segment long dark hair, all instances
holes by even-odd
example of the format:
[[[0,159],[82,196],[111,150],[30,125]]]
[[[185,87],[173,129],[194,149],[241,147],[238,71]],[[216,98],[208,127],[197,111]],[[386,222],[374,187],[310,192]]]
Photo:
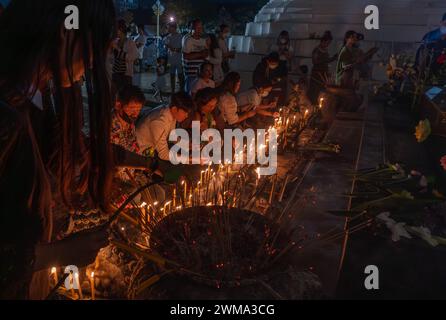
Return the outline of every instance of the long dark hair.
[[[239,73],[235,72],[229,72],[226,76],[223,82],[220,87],[221,92],[222,94],[229,93],[233,95],[235,94],[235,88],[237,83],[241,81],[241,77]]]
[[[72,197],[75,192],[87,192],[94,204],[105,210],[108,208],[108,196],[112,178],[113,162],[109,140],[112,99],[106,68],[107,53],[114,35],[115,11],[112,0],[13,0],[0,18],[0,42],[2,46],[0,53],[0,96],[24,115],[28,112],[23,107],[36,91],[42,74],[52,74],[52,92],[57,112],[57,126],[51,128],[46,139],[55,139],[50,149],[40,153],[35,141],[34,150],[40,154],[35,154],[36,174],[34,181],[33,193],[30,197],[29,206],[32,211],[38,211],[44,220],[49,218],[42,212],[51,207],[51,189],[48,182],[50,174],[57,179],[62,197],[66,205],[72,207]],[[80,44],[83,54],[82,60],[86,70],[85,81],[88,97],[88,140],[82,134],[83,122],[83,108],[80,86],[73,81],[73,52],[76,44]],[[76,5],[79,10],[79,30],[64,30],[64,22],[67,16],[64,12],[68,5]],[[62,88],[61,70],[66,67],[71,80],[71,88]],[[67,46],[66,66],[62,66],[60,50]],[[31,136],[31,141],[35,139],[29,118],[26,122]],[[68,31],[72,37],[65,37],[65,44],[61,34]],[[6,157],[0,157],[0,162],[7,161]]]
[[[218,89],[214,88],[207,87],[198,91],[195,96],[195,103],[197,110],[201,112],[202,108],[206,105],[212,100],[214,99],[218,99],[220,97],[220,93]]]

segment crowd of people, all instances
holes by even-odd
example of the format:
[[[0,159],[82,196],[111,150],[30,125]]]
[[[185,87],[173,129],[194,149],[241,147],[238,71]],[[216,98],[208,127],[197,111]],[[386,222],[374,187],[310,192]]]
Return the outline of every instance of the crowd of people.
[[[259,114],[274,116],[262,99],[271,89],[269,85],[256,86],[250,92],[239,95],[241,78],[239,74],[229,70],[229,61],[235,55],[225,46],[230,29],[222,25],[220,34],[204,39],[202,23],[198,20],[193,21],[190,35],[180,36],[174,24],[170,25],[170,33],[166,40],[172,83],[184,81],[184,87],[173,93],[169,104],[144,111],[145,97],[141,89],[133,85],[133,76],[145,42],[144,30],[140,26],[138,39],[128,38],[128,26],[122,21],[117,21],[112,0],[63,0],[57,1],[35,0],[14,0],[0,16],[0,41],[5,44],[0,53],[0,208],[1,229],[0,252],[2,262],[0,274],[0,298],[43,298],[48,291],[46,270],[52,266],[75,265],[81,267],[93,262],[99,250],[108,244],[108,227],[104,226],[77,233],[62,240],[54,238],[60,232],[54,224],[53,210],[62,206],[68,211],[79,210],[79,199],[104,212],[110,212],[113,199],[111,195],[116,180],[126,179],[122,169],[150,172],[149,179],[159,179],[170,170],[168,137],[171,130],[180,125],[189,128],[192,121],[199,121],[201,129],[239,126],[245,120]],[[66,30],[64,8],[69,5],[78,5],[83,14],[78,30]],[[238,111],[238,100],[243,102],[243,111]],[[29,50],[22,50],[25,40],[29,45]]]
[[[1,262],[0,279],[0,298],[30,298],[30,285],[41,271],[56,265],[72,265],[83,266],[94,261],[98,250],[107,243],[108,233],[104,226],[89,230],[59,241],[55,240],[52,210],[60,200],[67,208],[75,209],[78,195],[87,196],[90,204],[110,213],[112,181],[122,167],[150,171],[153,179],[160,179],[172,167],[169,161],[169,133],[179,126],[190,130],[192,121],[199,121],[201,130],[209,128],[223,129],[257,125],[259,118],[265,126],[277,116],[278,103],[287,99],[288,76],[294,56],[288,32],[282,32],[272,50],[258,65],[253,75],[251,89],[240,93],[241,75],[230,68],[230,60],[235,58],[235,52],[228,48],[229,27],[222,24],[217,33],[204,37],[203,24],[199,19],[192,21],[189,34],[183,36],[178,32],[176,23],[169,23],[169,35],[164,39],[168,58],[158,58],[158,75],[170,72],[172,93],[169,104],[144,111],[145,96],[139,87],[134,86],[132,79],[137,60],[141,68],[146,35],[141,25],[136,39],[128,37],[128,27],[124,21],[117,21],[112,0],[14,0],[0,17],[0,41],[3,45],[0,51],[0,249]],[[323,80],[329,76],[329,64],[338,60],[336,75],[339,86],[354,87],[356,66],[367,61],[356,46],[362,35],[348,31],[340,56],[329,56],[328,50],[333,38],[327,31],[313,54],[313,64],[308,93],[314,104],[324,87]],[[64,30],[64,7],[75,4],[83,11],[79,30]],[[83,106],[82,91],[87,94],[87,105]],[[177,78],[180,85],[176,91]]]

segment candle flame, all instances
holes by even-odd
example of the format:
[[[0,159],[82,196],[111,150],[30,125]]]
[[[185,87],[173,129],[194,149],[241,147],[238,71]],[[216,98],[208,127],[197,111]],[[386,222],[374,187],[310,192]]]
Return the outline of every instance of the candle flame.
[[[320,101],[319,108],[322,108],[323,106],[324,98],[320,98]]]
[[[57,271],[56,267],[52,267],[51,270],[51,274],[53,274],[57,273]]]

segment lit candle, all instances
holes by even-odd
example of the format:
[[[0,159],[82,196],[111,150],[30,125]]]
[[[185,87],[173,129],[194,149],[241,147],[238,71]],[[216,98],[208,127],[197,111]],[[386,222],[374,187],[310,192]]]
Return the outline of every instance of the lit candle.
[[[201,171],[200,176],[200,184],[203,184],[203,177],[204,171]]]
[[[321,108],[322,110],[323,106],[324,98],[320,98],[320,101],[319,108]]]
[[[171,207],[171,205],[172,201],[168,201],[167,204],[166,202],[163,208],[164,214],[167,215],[168,213],[167,207]]]
[[[176,187],[174,187],[173,194],[173,205],[175,208],[176,204]]]
[[[95,281],[94,277],[95,273],[93,272],[91,272],[90,280],[91,290],[91,296],[92,300],[95,300]]]
[[[185,181],[183,181],[182,184],[184,187],[184,200],[186,204],[187,201],[187,182]]]
[[[152,205],[153,211],[155,214],[157,211],[157,207],[159,203],[157,202],[159,201],[155,201]]]
[[[198,206],[202,205],[201,204],[201,187],[202,183],[200,182],[198,182],[198,187],[197,185],[198,191]]]
[[[207,183],[210,183],[211,175],[213,170],[211,168],[212,162],[210,162],[208,166],[207,173]]]
[[[141,211],[142,215],[142,221],[145,222],[148,220],[148,215],[146,209],[147,206],[146,202],[142,202],[140,206]]]
[[[51,274],[53,277],[55,285],[57,285],[58,281],[57,267],[56,269],[56,267],[52,267],[51,272]]]
[[[260,178],[260,168],[257,168],[256,170],[257,176],[256,182],[256,186],[257,188]]]
[[[76,283],[78,287],[79,295],[79,299],[82,300],[83,300],[83,294],[79,278],[79,274],[77,273],[75,273],[75,277]]]

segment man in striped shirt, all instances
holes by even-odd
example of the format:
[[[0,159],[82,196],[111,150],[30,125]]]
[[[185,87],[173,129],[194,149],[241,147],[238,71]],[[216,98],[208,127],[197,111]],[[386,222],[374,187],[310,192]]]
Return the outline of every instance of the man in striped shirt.
[[[185,75],[186,85],[185,92],[190,92],[192,83],[198,78],[199,69],[201,65],[206,59],[209,55],[208,45],[206,39],[202,38],[203,30],[203,26],[201,20],[197,19],[191,23],[191,33],[183,37],[183,67]]]

